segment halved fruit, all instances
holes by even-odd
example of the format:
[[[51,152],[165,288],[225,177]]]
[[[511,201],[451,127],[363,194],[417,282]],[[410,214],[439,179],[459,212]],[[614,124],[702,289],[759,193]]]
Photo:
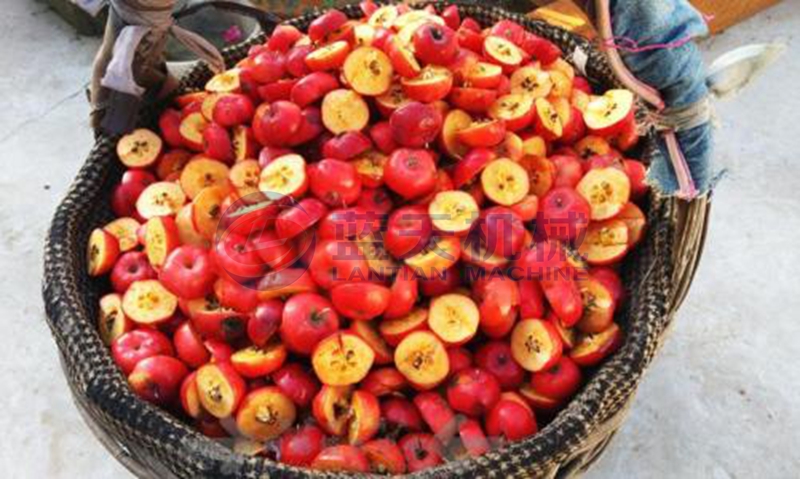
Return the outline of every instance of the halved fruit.
[[[197,370],[196,383],[200,401],[204,409],[213,416],[220,419],[232,416],[244,398],[247,388],[245,381],[240,377],[228,362],[218,362],[204,365]]]
[[[242,198],[246,198],[252,195],[256,195],[260,191],[258,187],[260,180],[261,169],[257,160],[244,160],[237,163],[230,169],[229,176],[230,183],[236,191],[238,197]]]
[[[464,77],[464,84],[476,88],[496,88],[499,84],[502,78],[503,70],[501,66],[490,63],[482,62],[477,62],[468,69]]]
[[[390,364],[393,360],[393,352],[386,342],[377,331],[373,322],[365,321],[352,321],[351,328],[352,333],[358,336],[366,342],[371,347],[375,354],[375,363],[381,365]]]
[[[167,216],[176,214],[186,201],[186,196],[179,184],[172,182],[157,182],[149,185],[141,194],[137,200],[136,205],[137,212],[143,219],[149,219],[158,216]]]
[[[617,324],[613,323],[608,329],[600,333],[582,335],[577,344],[570,352],[570,358],[579,365],[585,367],[593,366],[597,364],[609,355],[618,349],[622,342],[623,334],[621,330]]]
[[[505,68],[512,68],[521,64],[523,60],[523,55],[520,49],[507,39],[494,35],[490,35],[485,38],[483,48],[484,53],[487,58]]]
[[[449,100],[453,106],[464,110],[471,113],[484,113],[488,110],[498,97],[498,92],[493,89],[486,89],[467,87],[457,87],[452,90]]]
[[[200,110],[203,115],[209,122],[213,122],[213,114],[214,108],[219,100],[226,94],[215,93],[211,93],[206,96],[202,101]]]
[[[557,174],[557,169],[554,163],[550,160],[542,156],[524,156],[520,162],[525,168],[528,173],[530,181],[530,193],[535,195],[541,199],[553,188]]]
[[[127,318],[122,309],[122,297],[118,294],[112,293],[106,295],[101,298],[99,303],[98,330],[101,338],[106,345],[110,345],[118,338],[127,332],[134,329],[134,323]]]
[[[118,157],[123,164],[130,168],[146,168],[154,164],[157,160],[161,152],[163,143],[160,137],[150,129],[140,128],[124,136],[118,141],[116,149]]]
[[[472,148],[487,147],[492,147],[497,145],[502,142],[505,137],[506,129],[504,121],[497,119],[492,120],[486,120],[474,121],[469,127],[459,130],[456,135],[458,140],[462,143]]]
[[[190,417],[194,419],[200,418],[204,411],[200,402],[196,384],[196,372],[191,372],[184,380],[181,386],[180,393],[180,399],[181,405],[185,413]]]
[[[585,333],[598,333],[607,329],[613,322],[615,307],[615,302],[609,290],[599,281],[589,276],[589,277],[578,280],[578,285],[583,301],[583,315],[576,325],[578,329]]]
[[[588,171],[578,184],[575,190],[589,202],[591,209],[591,219],[596,221],[608,219],[617,215],[630,200],[631,183],[627,175],[620,169],[613,167],[604,168],[596,168]]]
[[[586,107],[584,118],[586,125],[592,134],[604,137],[612,136],[623,131],[628,124],[634,122],[634,94],[627,90],[617,89],[608,91],[602,96],[594,97]]]
[[[564,125],[561,116],[553,103],[545,98],[538,98],[535,102],[535,114],[536,118],[535,125],[535,131],[537,135],[542,136],[545,140],[552,141],[556,140],[562,137],[564,130]]]
[[[394,319],[383,319],[379,325],[379,332],[389,345],[396,347],[403,339],[412,333],[418,331],[423,330],[427,327],[428,310],[423,308],[417,308],[408,315]]]
[[[174,149],[165,153],[159,158],[155,167],[156,174],[159,179],[169,181],[179,178],[181,172],[185,166],[193,156],[191,152],[181,149]]]
[[[550,411],[556,409],[561,403],[561,401],[557,399],[548,397],[538,392],[530,385],[526,384],[521,387],[519,391],[520,395],[536,410]]]
[[[368,24],[374,27],[380,27],[388,29],[392,28],[396,19],[400,16],[397,7],[393,5],[387,5],[377,9],[373,14],[369,16]]]
[[[384,180],[384,172],[385,166],[388,161],[388,156],[379,151],[371,150],[360,155],[356,158],[350,161],[355,168],[361,179],[363,186],[367,187],[376,188],[382,185]]]
[[[371,47],[361,47],[350,53],[344,64],[343,72],[349,86],[358,93],[367,96],[377,96],[386,92],[391,85],[394,71],[389,57],[379,49]]]
[[[420,389],[426,390],[434,388],[446,378],[450,369],[448,355],[443,343],[437,336],[430,332],[420,331],[410,334],[400,342],[395,351],[394,359],[398,371],[406,377],[411,384]]]
[[[523,94],[528,96],[534,100],[540,98],[548,97],[553,87],[552,82],[548,73],[533,66],[527,66],[517,70],[511,75],[510,82],[511,93],[516,94]]]
[[[484,192],[489,199],[498,204],[505,206],[511,206],[521,201],[529,194],[530,188],[530,180],[527,172],[520,164],[504,158],[493,161],[486,166],[481,175],[481,182]]]
[[[218,93],[228,93],[237,91],[241,87],[240,74],[240,70],[234,68],[214,75],[205,85],[205,89],[207,92]]]
[[[401,83],[405,95],[411,99],[425,103],[429,103],[446,98],[453,86],[454,80],[453,73],[448,69],[440,66],[428,65],[416,76],[412,78],[402,78]]]
[[[510,341],[512,354],[517,363],[525,369],[534,372],[541,371],[549,368],[559,360],[562,354],[562,345],[561,340],[551,323],[540,319],[525,319],[517,323],[512,332]]]
[[[305,62],[309,69],[313,71],[324,71],[337,69],[343,65],[350,51],[350,46],[347,41],[341,40],[329,44],[317,49],[310,53],[305,58]]]
[[[498,252],[488,250],[486,242],[485,235],[479,234],[470,234],[462,239],[462,256],[466,262],[479,267],[487,271],[493,271],[497,268],[501,268],[509,262],[509,259]]]
[[[457,238],[450,236],[445,236],[441,237],[433,237],[425,248],[420,252],[415,255],[405,259],[405,263],[413,270],[415,274],[421,277],[430,278],[440,274],[455,264],[461,256],[461,246],[460,242]]]
[[[522,130],[532,123],[534,116],[534,100],[530,95],[524,94],[512,94],[514,93],[499,98],[492,106],[489,110],[489,116],[495,119],[504,120],[507,130],[514,131]]]
[[[296,418],[296,409],[294,404],[278,387],[268,386],[251,391],[242,401],[236,415],[236,423],[238,431],[248,438],[257,441],[266,441],[276,438],[291,427],[294,423]]]
[[[402,86],[398,83],[393,83],[385,94],[376,97],[375,101],[378,109],[384,117],[389,118],[394,111],[412,102],[412,100],[406,96],[403,91]]]
[[[180,242],[185,245],[197,245],[206,248],[210,247],[210,241],[199,233],[196,228],[193,217],[193,204],[185,204],[176,215],[175,220],[179,235]]]
[[[390,277],[393,273],[399,269],[399,265],[394,259],[386,250],[381,235],[373,232],[360,238],[356,239],[356,244],[367,262],[371,272],[380,278]]]
[[[323,384],[334,386],[345,386],[360,382],[368,373],[374,361],[374,353],[372,349],[366,342],[356,335],[348,333],[336,333],[321,341],[316,347],[312,356],[312,364],[317,376]]]
[[[428,319],[428,324],[431,330],[443,341],[449,345],[461,345],[470,340],[477,332],[480,320],[480,315],[477,305],[470,297],[459,294],[448,294],[432,299]]]
[[[120,249],[119,242],[115,236],[103,229],[97,228],[90,235],[87,247],[87,271],[90,276],[99,276],[108,273],[114,266],[120,254]]]
[[[540,136],[533,135],[526,137],[523,141],[523,156],[543,157],[547,157],[547,144],[544,139]]]
[[[386,51],[396,72],[402,77],[407,78],[412,78],[420,74],[421,68],[411,49],[407,44],[403,44],[396,35],[387,41]]]
[[[452,157],[457,159],[461,159],[468,153],[470,148],[458,139],[458,132],[470,126],[474,121],[467,112],[459,109],[452,109],[445,117],[442,130],[442,144],[446,152]]]
[[[169,291],[157,280],[144,280],[133,282],[123,296],[122,307],[124,314],[137,324],[146,325],[156,325],[170,319],[178,308],[178,298]]]
[[[227,183],[230,172],[228,166],[219,161],[204,157],[198,156],[186,164],[180,176],[180,185],[187,197],[193,199],[206,187],[222,185]]]
[[[334,436],[343,436],[347,430],[347,424],[350,418],[351,397],[353,392],[352,386],[333,386],[323,385],[319,391],[314,397],[312,405],[312,411],[314,418],[323,430]]]
[[[174,220],[172,217],[153,217],[146,223],[144,233],[145,252],[151,265],[158,270],[163,266],[168,255],[181,244],[178,229]]]
[[[430,216],[434,227],[441,231],[450,233],[461,234],[469,231],[473,224],[477,219],[479,215],[479,208],[473,197],[469,193],[452,189],[451,191],[444,191],[436,194],[433,200],[429,205],[428,210]]]
[[[279,341],[272,341],[262,347],[252,346],[239,350],[232,355],[230,361],[235,370],[242,376],[246,378],[257,378],[265,376],[279,369],[284,363],[287,357],[287,350],[284,344]]]
[[[352,445],[361,445],[369,440],[378,433],[379,428],[381,424],[381,417],[380,404],[376,396],[364,390],[357,390],[352,395],[350,399],[350,418],[348,422],[347,433],[348,443]]]
[[[288,197],[299,198],[305,193],[308,187],[308,179],[305,160],[300,155],[290,154],[275,159],[262,169],[258,187],[261,192],[268,193],[277,197]]]
[[[209,240],[213,239],[217,232],[219,224],[223,214],[223,204],[228,194],[228,188],[225,186],[214,186],[203,189],[195,199],[192,205],[192,220],[196,231],[203,237]]]
[[[199,152],[204,150],[203,137],[203,132],[209,124],[201,112],[197,111],[188,114],[182,119],[179,128],[179,132],[185,145],[190,149]]]
[[[629,231],[627,226],[624,221],[617,219],[591,223],[583,240],[578,247],[578,251],[586,260],[590,264],[595,266],[612,264],[622,259],[630,249],[629,242]]]
[[[351,90],[343,89],[339,89],[329,92],[324,98],[322,104],[322,119],[323,123],[327,129],[336,135],[350,131],[359,131],[366,127],[369,121],[370,116],[369,107],[362,97],[357,93]]]
[[[313,292],[317,291],[318,287],[311,277],[307,269],[303,268],[287,268],[267,273],[257,284],[258,296],[261,301],[266,301],[272,299],[277,299],[301,293]]]
[[[388,287],[378,284],[367,282],[338,284],[331,291],[331,300],[336,310],[343,316],[356,321],[368,321],[382,314],[388,307],[391,297],[391,291]]]
[[[549,72],[550,78],[552,82],[553,86],[551,93],[551,97],[566,99],[570,98],[573,88],[572,81],[563,71],[554,70]]]
[[[126,252],[131,250],[138,246],[139,242],[138,237],[138,231],[141,225],[138,221],[130,217],[121,217],[109,223],[102,228],[117,238],[119,245],[120,252]]]
[[[631,248],[637,245],[642,239],[647,222],[645,215],[640,208],[633,203],[628,202],[615,218],[624,222],[628,227],[628,241]],[[120,245],[122,248],[122,243]]]

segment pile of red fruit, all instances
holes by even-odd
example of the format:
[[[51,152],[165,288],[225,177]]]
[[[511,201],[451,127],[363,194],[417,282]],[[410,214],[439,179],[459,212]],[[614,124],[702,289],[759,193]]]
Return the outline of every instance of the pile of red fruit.
[[[128,169],[112,194],[112,208],[119,218],[90,235],[87,265],[92,276],[109,275],[113,292],[100,299],[99,331],[134,392],[186,419],[212,438],[232,438],[237,451],[268,456],[288,464],[331,470],[391,473],[417,471],[529,437],[580,389],[583,368],[597,365],[620,345],[623,335],[613,319],[624,292],[615,266],[642,237],[646,217],[633,202],[646,194],[643,165],[622,155],[636,144],[633,94],[622,89],[596,94],[552,43],[507,20],[483,30],[472,18],[461,19],[457,8],[413,10],[406,6],[378,6],[366,0],[359,21],[331,9],[312,22],[307,33],[283,24],[234,68],[213,77],[202,91],[183,95],[159,119],[160,134],[141,128],[120,139],[116,153]]]

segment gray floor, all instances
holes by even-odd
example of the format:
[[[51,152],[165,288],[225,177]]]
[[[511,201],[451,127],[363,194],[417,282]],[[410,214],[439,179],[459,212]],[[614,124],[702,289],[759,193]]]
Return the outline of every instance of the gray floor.
[[[800,335],[800,283],[796,269],[800,239],[800,134],[798,130],[800,49],[800,6],[796,0],[790,0],[706,43],[709,59],[743,42],[782,40],[791,46],[787,55],[739,99],[717,106],[720,119],[718,161],[731,172],[717,190],[707,251],[697,280],[670,341],[644,381],[630,418],[590,478],[797,477],[800,473],[800,457],[795,450],[800,439],[800,373],[796,335]],[[97,40],[77,37],[44,4],[26,0],[5,0],[0,18],[0,153],[4,167],[0,171],[0,304],[4,319],[0,354],[1,440],[0,467],[5,477],[109,478],[130,476],[96,442],[72,406],[44,320],[40,295],[41,249],[50,214],[93,142],[86,123],[87,107],[83,92]]]

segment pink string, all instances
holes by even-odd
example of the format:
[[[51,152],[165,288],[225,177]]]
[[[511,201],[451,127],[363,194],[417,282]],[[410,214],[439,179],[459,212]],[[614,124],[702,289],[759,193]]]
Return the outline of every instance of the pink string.
[[[660,43],[645,45],[641,45],[635,40],[629,37],[623,36],[614,36],[601,41],[606,48],[620,50],[631,53],[637,53],[656,50],[667,49],[673,49],[678,48],[692,41],[692,37],[688,36],[668,43]]]

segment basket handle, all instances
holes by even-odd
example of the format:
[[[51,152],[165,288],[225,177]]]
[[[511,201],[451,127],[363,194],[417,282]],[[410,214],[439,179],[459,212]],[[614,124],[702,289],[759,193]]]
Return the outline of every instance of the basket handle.
[[[271,33],[277,25],[285,19],[282,16],[273,12],[269,12],[241,2],[228,0],[207,0],[189,5],[176,12],[173,18],[178,19],[191,15],[208,8],[213,8],[242,15],[256,20],[264,33]]]

